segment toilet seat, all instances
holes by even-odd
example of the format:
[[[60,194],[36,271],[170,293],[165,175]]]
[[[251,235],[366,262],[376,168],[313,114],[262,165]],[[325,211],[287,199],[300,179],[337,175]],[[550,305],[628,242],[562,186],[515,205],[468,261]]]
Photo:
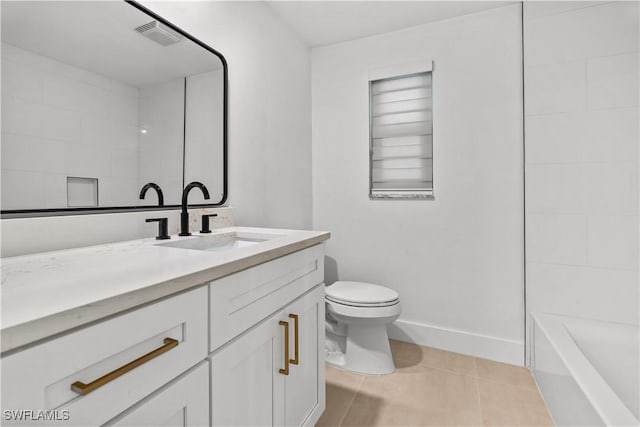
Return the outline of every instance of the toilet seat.
[[[355,319],[367,319],[382,322],[386,322],[385,318],[395,317],[399,316],[401,309],[401,305],[399,301],[385,305],[379,306],[348,305],[343,303],[335,302],[325,298],[327,312],[331,314],[336,314],[340,316],[346,316]]]
[[[399,303],[399,299],[392,301],[380,303],[369,303],[371,304],[345,301],[338,299],[332,298],[328,296],[325,296],[325,301],[333,303],[347,306],[356,307],[370,308],[381,307],[386,307],[395,305]]]
[[[357,307],[388,307],[399,303],[399,296],[397,292],[386,287],[363,282],[343,281],[338,281],[326,288],[326,300],[339,304]]]

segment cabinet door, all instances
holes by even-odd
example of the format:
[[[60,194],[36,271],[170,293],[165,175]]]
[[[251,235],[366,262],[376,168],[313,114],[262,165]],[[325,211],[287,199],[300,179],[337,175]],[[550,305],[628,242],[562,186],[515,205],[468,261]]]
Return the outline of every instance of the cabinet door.
[[[279,369],[284,367],[284,356],[283,345],[284,327],[278,323],[283,316],[280,311],[219,350],[211,356],[211,413],[213,426],[261,426],[284,425],[284,375],[279,373]]]
[[[290,344],[290,356],[292,361],[296,361],[296,336],[297,338],[297,364],[291,364],[289,375],[285,377],[285,414],[287,426],[314,425],[324,410],[325,406],[324,359],[324,285],[321,284],[285,308],[284,313],[291,325]],[[297,316],[297,332],[295,326],[296,322],[294,316]]]
[[[156,392],[110,422],[105,426],[146,426],[199,427],[209,425],[209,374],[208,363],[205,361],[175,380],[165,387]]]

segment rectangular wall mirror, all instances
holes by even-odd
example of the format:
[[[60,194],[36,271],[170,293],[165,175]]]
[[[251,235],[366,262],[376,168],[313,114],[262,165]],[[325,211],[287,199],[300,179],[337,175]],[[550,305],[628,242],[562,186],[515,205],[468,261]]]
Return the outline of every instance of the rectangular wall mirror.
[[[200,181],[207,186],[212,199],[205,201],[199,193],[193,192],[190,199],[193,205],[223,205],[227,196],[227,152],[226,145],[227,65],[222,55],[137,3],[126,1],[79,2],[75,1],[30,1],[26,2],[1,2],[2,64],[1,165],[2,181],[1,203],[3,216],[54,215],[72,213],[150,209],[159,202],[152,190],[142,201],[139,197],[141,187],[152,181],[163,190],[165,206],[179,206],[183,187],[191,181]],[[94,204],[82,205],[75,196],[79,182],[89,182],[96,198]]]

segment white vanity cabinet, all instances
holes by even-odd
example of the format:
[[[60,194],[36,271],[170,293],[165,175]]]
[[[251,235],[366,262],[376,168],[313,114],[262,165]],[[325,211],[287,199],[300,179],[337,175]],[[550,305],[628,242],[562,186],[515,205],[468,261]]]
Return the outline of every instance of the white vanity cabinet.
[[[315,424],[324,409],[324,275],[324,245],[316,245],[215,281],[210,286],[210,328],[212,425],[217,426],[240,425],[280,425],[295,426]]]
[[[2,393],[3,425],[45,425],[90,426],[102,425],[207,358],[207,290],[205,286],[195,289],[132,311],[2,357]]]
[[[284,425],[289,426],[314,425],[324,409],[324,363],[317,363],[323,360],[324,342],[324,285],[320,284],[307,293],[216,352],[211,357],[211,409],[213,426],[256,425]]]
[[[57,324],[112,304],[113,316],[90,323],[86,320],[76,329],[59,328],[59,334],[11,348],[1,355],[2,425],[117,426],[181,426],[185,427],[253,425],[294,426],[315,425],[325,407],[324,372],[324,246],[321,242],[328,234],[310,236],[321,240],[311,243],[291,238],[262,252],[254,252],[232,261],[200,251],[187,251],[177,248],[164,248],[157,253],[168,259],[179,257],[193,259],[201,265],[214,265],[167,278],[165,286],[176,286],[192,280],[184,289],[164,295],[146,287],[140,290],[152,294],[154,299],[133,303],[121,295],[84,305],[80,311],[65,311],[39,318]]]

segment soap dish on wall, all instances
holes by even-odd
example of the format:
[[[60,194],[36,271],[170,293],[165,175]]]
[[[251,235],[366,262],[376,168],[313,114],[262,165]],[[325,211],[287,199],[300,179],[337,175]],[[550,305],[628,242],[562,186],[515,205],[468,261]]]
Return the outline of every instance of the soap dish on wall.
[[[73,177],[67,177],[67,207],[98,207],[98,178]]]

